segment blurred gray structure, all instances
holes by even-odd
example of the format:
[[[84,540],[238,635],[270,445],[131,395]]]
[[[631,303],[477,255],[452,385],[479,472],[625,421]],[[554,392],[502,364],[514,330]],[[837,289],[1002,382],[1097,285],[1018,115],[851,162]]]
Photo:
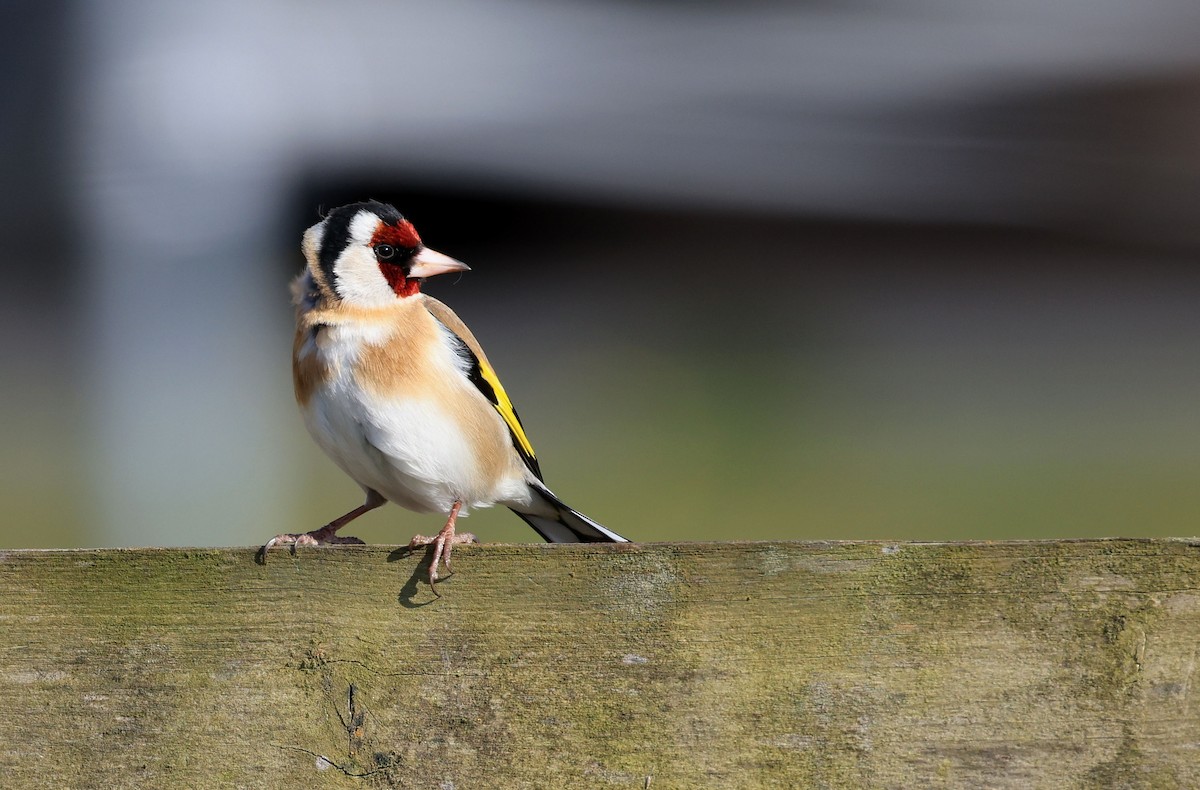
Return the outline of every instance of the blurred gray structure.
[[[22,255],[67,254],[28,230],[71,229],[66,245],[79,273],[60,289],[38,285],[55,308],[22,316],[71,367],[80,398],[76,441],[90,448],[78,469],[103,544],[246,543],[269,535],[245,535],[245,524],[264,523],[297,486],[271,437],[300,429],[273,393],[286,378],[286,297],[276,260],[299,181],[346,172],[418,177],[531,194],[586,194],[592,199],[740,214],[1063,228],[1106,237],[1190,247],[1200,240],[1193,214],[1200,182],[1200,5],[1182,0],[1017,2],[634,3],[456,2],[221,2],[184,4],[126,1],[11,5],[4,59],[28,80],[6,82],[5,155],[16,178],[6,191],[5,236],[23,240]],[[6,274],[29,264],[9,259]]]

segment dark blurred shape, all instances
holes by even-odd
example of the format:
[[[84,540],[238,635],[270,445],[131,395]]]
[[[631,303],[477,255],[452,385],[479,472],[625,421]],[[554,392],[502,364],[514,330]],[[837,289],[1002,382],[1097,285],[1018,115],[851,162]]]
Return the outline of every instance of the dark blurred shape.
[[[349,172],[300,179],[284,214],[290,219],[282,244],[292,243],[328,209],[365,199],[375,199],[395,205],[418,229],[426,243],[437,248],[453,245],[458,256],[519,253],[522,248],[573,239],[582,242],[579,234],[593,232],[597,214],[604,214],[625,207],[602,201],[588,201],[585,196],[559,197],[526,190],[516,191],[485,185],[447,182],[412,173]]]
[[[72,279],[69,264],[75,262],[79,243],[70,231],[74,206],[70,184],[75,163],[67,145],[71,62],[62,56],[62,49],[71,47],[69,4],[14,1],[0,6],[0,29],[8,31],[0,55],[0,129],[0,169],[5,175],[4,189],[0,190],[0,235],[3,245],[4,274],[8,288],[16,287],[32,301],[59,300]]]
[[[961,114],[973,138],[993,141],[993,171],[1002,175],[999,190],[1012,192],[1024,215],[1015,217],[1016,221],[1075,231],[1114,241],[1130,241],[1157,247],[1196,247],[1200,242],[1200,226],[1196,215],[1200,200],[1200,76],[1200,69],[1185,72],[1058,85],[1021,95],[1004,96],[983,103]]]

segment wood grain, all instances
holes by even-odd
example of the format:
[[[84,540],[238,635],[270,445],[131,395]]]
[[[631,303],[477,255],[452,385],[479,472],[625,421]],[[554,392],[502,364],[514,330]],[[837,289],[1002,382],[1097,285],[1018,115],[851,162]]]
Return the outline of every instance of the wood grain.
[[[456,573],[434,597],[420,578],[425,556],[379,546],[281,551],[259,565],[252,549],[24,551],[0,553],[0,784],[6,787],[376,787],[453,788],[501,787],[1162,788],[1200,786],[1200,547],[1185,540],[1106,540],[961,544],[777,543],[474,546],[455,549]]]

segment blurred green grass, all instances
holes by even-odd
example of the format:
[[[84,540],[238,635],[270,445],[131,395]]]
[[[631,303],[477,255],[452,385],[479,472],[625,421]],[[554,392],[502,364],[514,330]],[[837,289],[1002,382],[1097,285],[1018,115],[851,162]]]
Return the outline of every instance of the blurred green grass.
[[[962,433],[854,401],[820,397],[801,388],[764,387],[760,379],[713,374],[709,358],[662,359],[629,349],[575,357],[576,369],[553,368],[511,386],[540,455],[548,483],[570,504],[632,539],[642,541],[784,539],[910,539],[935,540],[1192,535],[1200,504],[1195,465],[1149,434],[1123,436],[1119,425],[1085,442],[1048,434],[1039,440],[1021,421],[983,420]],[[71,420],[60,422],[46,414],[29,421],[4,446],[3,500],[8,519],[0,538],[3,547],[95,546],[89,527],[87,503],[74,486],[81,460],[72,452]],[[297,414],[291,433],[278,437],[278,456],[294,470],[292,499],[280,503],[276,523],[240,525],[245,544],[259,543],[279,531],[313,529],[360,503],[361,493],[309,440]],[[373,543],[398,543],[439,526],[438,516],[421,516],[390,506],[362,517],[349,532]],[[518,542],[539,540],[526,525],[502,507],[476,512],[464,524],[484,541]],[[164,544],[205,545],[207,535],[179,535],[164,524]],[[772,360],[741,361],[740,370],[772,370]],[[280,386],[279,409],[294,409],[287,388]]]

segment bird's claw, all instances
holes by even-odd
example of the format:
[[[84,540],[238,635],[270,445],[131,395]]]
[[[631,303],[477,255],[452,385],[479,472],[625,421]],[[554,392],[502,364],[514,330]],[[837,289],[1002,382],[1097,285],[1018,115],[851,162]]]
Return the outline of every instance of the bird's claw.
[[[326,545],[365,545],[365,541],[353,536],[340,536],[326,526],[306,533],[286,533],[275,536],[265,543],[261,551],[264,556],[273,547],[283,545],[290,546],[293,555],[297,547],[312,547]]]
[[[450,562],[453,546],[457,544],[478,542],[477,538],[471,533],[456,534],[453,529],[448,530],[444,529],[435,536],[415,535],[409,543],[409,550],[433,544],[434,550],[430,565],[428,578],[431,587],[436,594],[436,583],[439,579],[446,578],[438,575],[438,565],[444,566],[449,576],[453,573]]]

